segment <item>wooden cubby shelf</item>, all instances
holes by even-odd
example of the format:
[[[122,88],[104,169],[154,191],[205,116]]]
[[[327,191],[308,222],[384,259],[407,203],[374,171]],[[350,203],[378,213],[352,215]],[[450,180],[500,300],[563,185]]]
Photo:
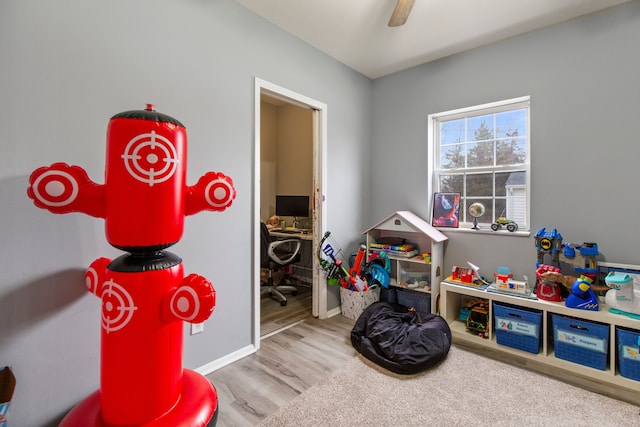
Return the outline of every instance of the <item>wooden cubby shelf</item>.
[[[450,325],[454,343],[474,351],[527,369],[531,369],[583,388],[638,405],[640,405],[640,382],[620,375],[618,367],[617,352],[616,327],[620,327],[640,332],[640,321],[631,317],[610,313],[602,303],[599,311],[592,311],[567,308],[563,302],[553,302],[537,299],[531,299],[491,292],[469,286],[459,285],[444,281],[440,285],[440,314]],[[608,359],[606,368],[601,370],[555,357],[552,315],[568,316],[585,321],[608,325],[609,329]],[[512,307],[537,310],[542,313],[540,327],[541,345],[538,355],[497,343],[494,323],[493,302],[505,304]],[[488,338],[484,338],[467,330],[466,325],[460,318],[460,310],[465,300],[471,298],[480,298],[488,300],[490,325]]]

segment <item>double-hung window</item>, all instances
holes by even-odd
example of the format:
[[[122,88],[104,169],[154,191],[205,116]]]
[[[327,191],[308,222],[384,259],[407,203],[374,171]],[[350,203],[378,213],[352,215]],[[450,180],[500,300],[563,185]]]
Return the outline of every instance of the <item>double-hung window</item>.
[[[530,189],[530,113],[529,96],[429,115],[429,152],[432,180],[430,188],[433,193],[460,193],[459,217],[461,228],[472,228],[475,214],[480,229],[488,229],[501,217],[516,222],[520,231],[529,231],[530,224],[529,211]],[[473,203],[475,209],[468,210]]]

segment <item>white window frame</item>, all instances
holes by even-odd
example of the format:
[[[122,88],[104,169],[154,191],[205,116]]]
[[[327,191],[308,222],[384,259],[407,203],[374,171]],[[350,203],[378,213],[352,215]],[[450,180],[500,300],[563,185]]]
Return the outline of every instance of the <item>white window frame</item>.
[[[433,194],[439,192],[439,180],[440,172],[451,173],[450,169],[438,170],[440,155],[440,145],[439,138],[440,122],[462,118],[526,108],[526,118],[527,122],[526,133],[526,151],[524,164],[517,165],[517,170],[525,172],[526,189],[525,194],[525,205],[526,224],[519,224],[518,231],[514,233],[509,232],[504,229],[494,232],[486,224],[479,230],[470,230],[473,225],[471,221],[463,221],[464,215],[462,210],[466,210],[465,195],[461,194],[460,217],[460,222],[458,230],[465,230],[514,235],[529,235],[531,227],[530,202],[531,187],[530,172],[531,168],[530,107],[530,96],[516,98],[442,112],[428,115],[428,150],[429,180],[428,185],[429,211],[432,212]],[[491,166],[491,167],[457,169],[461,171],[484,172],[508,172],[512,167]],[[455,230],[447,227],[447,231]]]

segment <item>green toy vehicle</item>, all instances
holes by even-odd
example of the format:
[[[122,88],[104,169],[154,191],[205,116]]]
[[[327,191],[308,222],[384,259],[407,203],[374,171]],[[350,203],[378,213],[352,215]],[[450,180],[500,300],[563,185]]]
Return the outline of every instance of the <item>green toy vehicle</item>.
[[[517,230],[518,228],[518,224],[513,221],[508,219],[505,217],[501,217],[497,218],[495,223],[491,224],[491,228],[494,232],[500,230],[504,225],[509,232],[513,232]]]

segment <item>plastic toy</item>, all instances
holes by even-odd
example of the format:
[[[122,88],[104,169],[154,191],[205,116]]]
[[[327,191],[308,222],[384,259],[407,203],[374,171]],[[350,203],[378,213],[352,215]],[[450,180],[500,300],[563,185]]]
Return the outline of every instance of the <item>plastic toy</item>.
[[[545,227],[539,229],[534,236],[538,254],[538,258],[536,268],[543,264],[549,265],[560,266],[559,262],[560,252],[562,248],[562,236],[555,227],[551,231],[547,231]]]
[[[508,267],[503,266],[499,266],[494,274],[496,278],[495,284],[495,288],[499,290],[511,292],[519,294],[526,294],[527,290],[527,285],[526,276],[524,281],[521,281],[513,279],[513,275]]]
[[[572,265],[575,271],[592,279],[593,280],[597,274],[597,258],[599,254],[597,243],[583,243],[582,245],[578,245],[570,243],[563,244],[563,250],[560,256],[560,261]]]
[[[325,243],[330,237],[331,233],[330,231],[326,231],[319,243],[317,249],[316,254],[319,264],[325,273],[328,285],[337,286],[341,285],[342,281],[348,276],[348,272],[343,265],[342,261],[336,257],[343,252],[337,244]],[[334,245],[337,249],[337,253]]]
[[[634,291],[634,282],[631,276],[627,274],[616,272],[610,272],[605,278],[605,282],[610,289],[605,296],[605,301],[611,312],[626,315],[640,320],[640,289]]]
[[[185,127],[175,118],[156,112],[150,103],[146,109],[124,112],[111,117],[107,131],[105,185],[94,184],[82,168],[59,163],[37,169],[31,175],[27,193],[36,206],[58,214],[78,212],[105,219],[106,238],[109,244],[128,253],[115,259],[99,258],[92,263],[85,275],[86,288],[102,300],[101,357],[100,389],[89,396],[69,412],[60,425],[64,427],[87,426],[203,426],[217,419],[217,394],[212,384],[203,376],[182,366],[183,322],[200,323],[208,319],[215,307],[216,297],[212,283],[202,276],[191,274],[185,277],[181,258],[164,250],[178,242],[182,236],[185,217],[205,210],[222,211],[231,205],[236,193],[231,179],[222,173],[210,172],[201,177],[195,186],[186,186],[187,135]]]
[[[468,302],[465,307],[470,310],[466,322],[466,327],[470,332],[477,333],[480,337],[487,338],[489,335],[490,319],[488,312],[488,300],[476,299]]]
[[[366,281],[369,286],[378,285],[382,286],[384,288],[389,288],[390,277],[389,272],[380,265],[376,263],[367,263],[362,270],[362,276]]]
[[[563,281],[563,276],[560,272],[559,267],[542,264],[538,266],[536,273],[537,282],[536,291],[536,296],[540,299],[557,302],[562,300],[562,296],[561,285]]]
[[[513,275],[508,267],[503,266],[499,266],[494,274],[494,277],[496,277],[496,284],[500,286],[507,286],[508,284],[509,278],[510,280],[513,276]]]
[[[571,288],[571,292],[565,302],[566,307],[585,310],[598,311],[599,309],[599,305],[597,297],[591,286],[592,280],[585,276],[578,277]]]
[[[479,273],[479,267],[475,265],[468,261],[469,268],[457,266],[452,266],[452,274],[446,280],[459,283],[470,285],[479,286],[488,283],[483,280]]]
[[[491,228],[493,231],[497,231],[504,227],[510,232],[514,232],[518,230],[518,224],[513,221],[508,219],[504,217],[500,217],[498,218],[497,218],[495,223],[491,224]]]
[[[377,264],[384,268],[389,274],[391,271],[391,266],[390,259],[388,255],[385,251],[379,251],[381,252],[371,253],[367,259],[367,263],[372,264]],[[429,256],[430,258],[430,253]]]
[[[473,269],[464,267],[454,266],[452,269],[452,274],[450,278],[454,281],[458,281],[462,283],[470,284],[474,284],[474,273]]]
[[[350,269],[347,277],[343,279],[342,284],[343,287],[359,291],[368,291],[368,285],[366,281],[361,275],[361,272],[363,260],[366,253],[366,245],[361,245],[358,251],[353,265]]]

